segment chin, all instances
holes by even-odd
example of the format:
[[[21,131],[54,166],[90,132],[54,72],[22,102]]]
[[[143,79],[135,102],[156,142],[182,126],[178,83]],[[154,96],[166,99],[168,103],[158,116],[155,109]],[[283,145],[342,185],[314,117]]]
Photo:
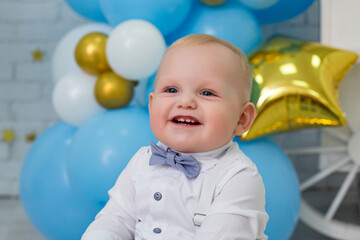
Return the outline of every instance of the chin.
[[[183,141],[179,142],[169,141],[160,141],[169,147],[179,152],[189,153],[196,152],[196,148],[191,144],[185,144],[183,143],[187,141]]]

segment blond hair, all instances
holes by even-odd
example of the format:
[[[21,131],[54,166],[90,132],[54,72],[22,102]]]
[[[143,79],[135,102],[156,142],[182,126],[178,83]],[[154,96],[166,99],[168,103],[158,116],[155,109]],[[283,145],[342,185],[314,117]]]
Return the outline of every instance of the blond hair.
[[[208,43],[217,43],[222,45],[226,47],[232,51],[239,58],[240,62],[240,67],[243,74],[245,87],[244,88],[245,97],[249,100],[250,98],[252,87],[252,71],[247,58],[244,52],[240,49],[231,43],[227,41],[208,34],[191,34],[177,40],[172,44],[170,46],[166,51],[164,55],[172,49],[180,46],[193,45]]]

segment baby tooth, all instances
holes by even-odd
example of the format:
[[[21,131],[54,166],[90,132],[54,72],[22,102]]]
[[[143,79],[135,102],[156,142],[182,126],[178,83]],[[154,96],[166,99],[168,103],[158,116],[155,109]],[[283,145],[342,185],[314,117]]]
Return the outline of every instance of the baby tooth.
[[[182,118],[180,118],[179,121],[183,122],[186,121]]]
[[[188,119],[185,121],[188,122],[188,123],[192,121]]]

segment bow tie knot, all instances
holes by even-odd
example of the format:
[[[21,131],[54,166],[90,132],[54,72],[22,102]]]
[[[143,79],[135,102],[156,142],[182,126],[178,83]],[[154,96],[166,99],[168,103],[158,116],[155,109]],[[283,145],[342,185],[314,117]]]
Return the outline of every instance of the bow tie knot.
[[[170,149],[165,150],[161,148],[152,142],[151,141],[151,146],[152,154],[150,158],[149,165],[164,164],[166,164],[170,166],[178,168],[181,171],[189,178],[193,178],[197,177],[200,171],[200,167],[199,164],[195,158],[190,155],[183,155]]]
[[[181,155],[178,153],[176,153],[168,148],[166,151],[167,155],[166,153],[166,163],[167,163],[172,166],[174,167],[176,164],[177,160],[180,161],[177,159],[178,160],[175,159]]]

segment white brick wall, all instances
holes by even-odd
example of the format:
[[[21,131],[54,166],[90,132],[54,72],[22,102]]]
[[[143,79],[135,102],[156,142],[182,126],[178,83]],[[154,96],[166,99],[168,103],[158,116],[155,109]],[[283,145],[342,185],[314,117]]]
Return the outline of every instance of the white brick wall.
[[[2,1],[0,4],[0,21],[9,22],[19,23],[27,21],[52,21],[59,17],[60,12],[59,11],[59,7],[60,1],[34,1],[28,0],[30,1]]]
[[[0,83],[4,81],[8,81],[12,79],[13,77],[14,65],[9,62],[7,62],[3,60],[4,61],[0,61]],[[1,56],[5,56],[7,55],[3,55]],[[1,33],[1,29],[0,31]],[[1,49],[0,51],[1,53]]]
[[[60,38],[73,28],[89,21],[76,14],[69,8],[64,0],[0,0],[0,124],[0,133],[6,129],[13,129],[17,138],[10,144],[0,140],[0,195],[17,195],[19,174],[22,162],[31,144],[25,140],[28,133],[35,133],[39,135],[52,123],[58,120],[51,103],[53,84],[51,78],[51,56]],[[289,21],[283,23],[266,25],[262,27],[265,40],[278,33],[315,41],[319,41],[319,5],[317,1],[310,9],[303,14]],[[31,52],[39,47],[45,53],[43,62],[33,62]]]
[[[0,41],[9,41],[15,38],[16,32],[16,28],[14,28],[14,25],[6,22],[7,21],[1,20],[0,21],[2,22],[0,26],[0,30],[1,34],[0,37]]]
[[[15,82],[5,82],[0,85],[0,101],[5,101],[10,103],[11,101],[18,100],[33,100],[41,98],[41,83],[25,83],[19,82],[13,81]]]
[[[51,66],[50,62],[41,63],[33,64],[35,63],[25,62],[21,62],[15,65],[15,79],[22,81],[30,82],[34,81],[45,82],[49,80],[49,76],[51,76]]]
[[[69,8],[64,0],[0,0],[0,118],[0,134],[7,129],[13,129],[15,133],[15,140],[10,144],[4,141],[0,141],[0,195],[17,195],[19,175],[23,160],[31,144],[25,139],[28,135],[34,133],[39,135],[54,122],[58,120],[51,103],[51,98],[53,87],[53,83],[51,79],[51,56],[60,38],[74,28],[88,21],[76,14]],[[37,49],[41,49],[45,54],[42,62],[32,62],[32,52]]]
[[[9,105],[7,103],[3,102],[1,103],[0,104],[0,119],[4,119],[8,117],[9,115]]]

